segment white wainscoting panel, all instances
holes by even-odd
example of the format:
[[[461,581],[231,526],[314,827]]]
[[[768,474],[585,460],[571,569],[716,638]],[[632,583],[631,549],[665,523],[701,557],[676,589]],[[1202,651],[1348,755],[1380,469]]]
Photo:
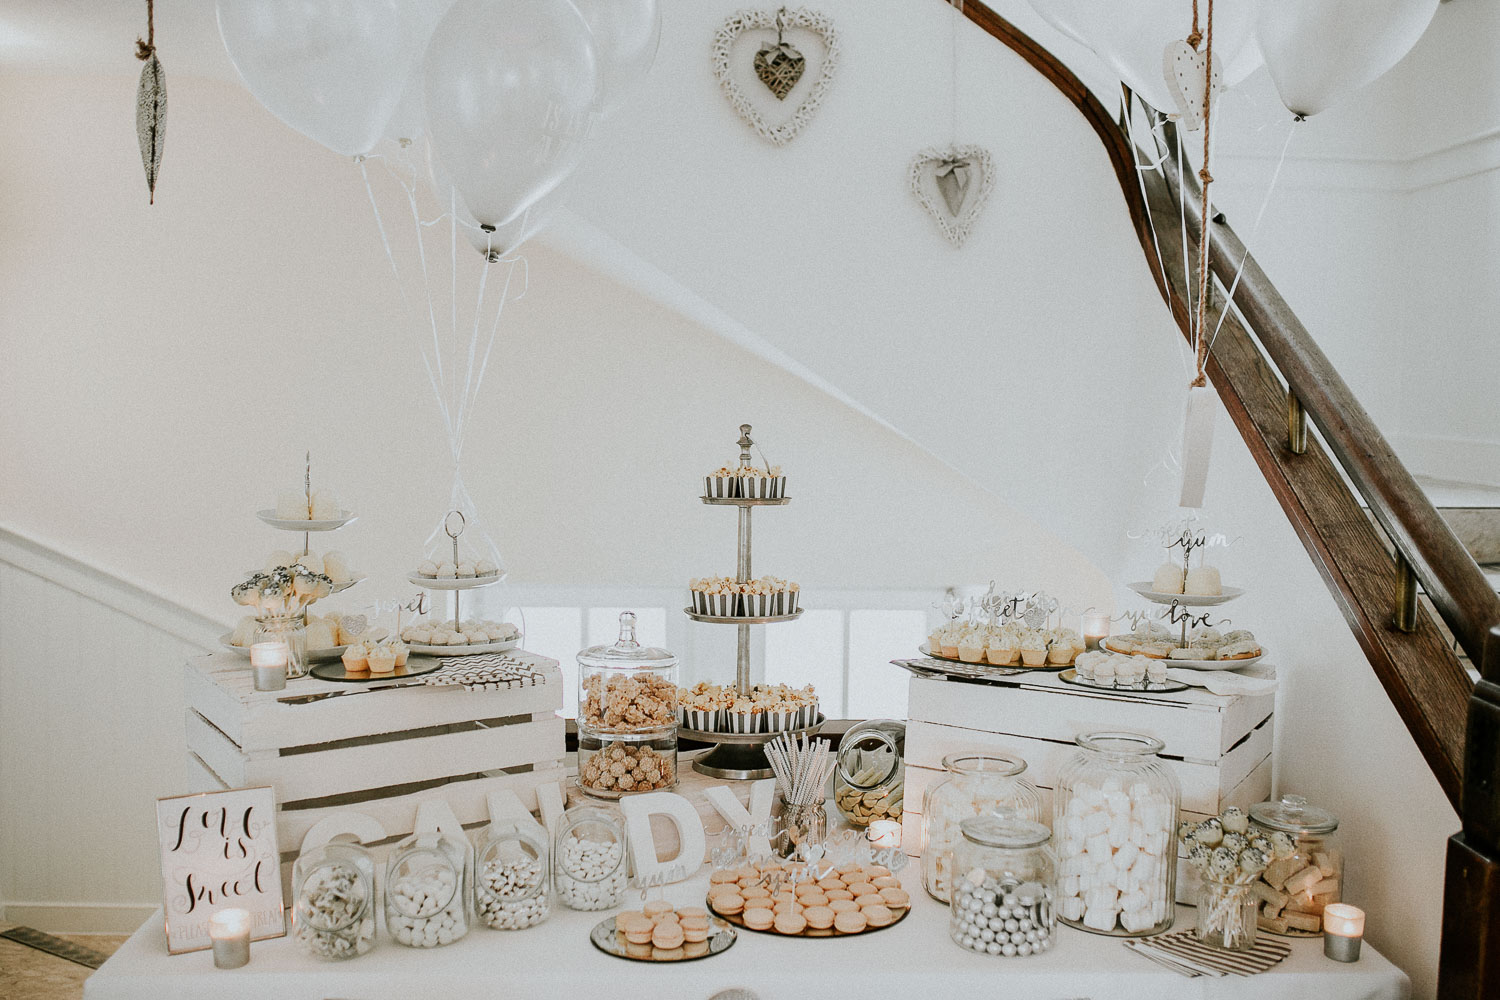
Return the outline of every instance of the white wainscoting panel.
[[[45,930],[112,932],[132,931],[155,905],[161,891],[154,826],[154,798],[184,792],[182,663],[214,635],[213,623],[195,618],[162,600],[0,529],[0,804],[0,918]]]

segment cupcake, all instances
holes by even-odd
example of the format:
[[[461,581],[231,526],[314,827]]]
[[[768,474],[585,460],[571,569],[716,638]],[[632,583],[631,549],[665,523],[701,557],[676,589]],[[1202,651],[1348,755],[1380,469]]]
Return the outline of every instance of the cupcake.
[[[349,644],[342,656],[342,661],[346,672],[355,673],[368,671],[367,651],[362,643],[356,642]]]
[[[1125,658],[1110,656],[1094,662],[1092,672],[1092,677],[1095,683],[1104,686],[1113,686],[1116,676],[1116,664]]]
[[[1071,663],[1075,657],[1076,653],[1070,640],[1060,636],[1050,640],[1047,645],[1047,664],[1057,666],[1065,666]]]
[[[986,649],[986,656],[990,664],[998,666],[1014,666],[1019,660],[1019,650],[1013,637],[1002,630],[989,638]]]
[[[1028,667],[1039,667],[1045,665],[1048,653],[1048,645],[1045,635],[1032,629],[1022,640],[1019,647],[1021,659],[1024,665]]]
[[[396,664],[396,653],[387,645],[380,645],[369,651],[367,655],[367,664],[370,674],[388,674],[394,671]]]
[[[1167,680],[1167,664],[1163,661],[1149,661],[1146,668],[1147,682],[1154,684],[1164,684]]]
[[[941,644],[942,627],[932,630],[927,639],[927,645],[929,652],[935,653],[940,652],[942,643]],[[238,645],[244,645],[248,643],[235,643]],[[248,620],[253,622],[253,618]]]
[[[959,659],[968,663],[979,663],[985,659],[987,638],[982,632],[975,630],[969,630],[960,638],[958,648]]]
[[[409,658],[409,647],[403,642],[398,640],[392,642],[390,646],[395,658],[394,667],[401,667],[405,666]]]
[[[959,638],[962,632],[962,626],[956,623],[951,623],[941,629],[940,645],[935,651],[944,657],[951,659],[957,659],[959,654],[958,647]]]

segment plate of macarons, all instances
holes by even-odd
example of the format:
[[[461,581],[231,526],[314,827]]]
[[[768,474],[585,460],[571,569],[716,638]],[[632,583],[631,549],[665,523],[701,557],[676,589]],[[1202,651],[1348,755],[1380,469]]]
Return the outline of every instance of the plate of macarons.
[[[885,866],[850,863],[810,868],[806,863],[763,861],[742,867],[717,870],[712,874],[707,904],[712,913],[746,930],[792,937],[846,937],[880,930],[899,923],[910,913],[910,897],[893,873]]]
[[[594,946],[605,953],[629,960],[660,963],[696,960],[723,953],[736,942],[737,932],[729,923],[700,907],[676,908],[661,899],[644,903],[640,910],[627,910],[601,921],[591,930],[590,939]]]
[[[1238,670],[1257,662],[1264,656],[1264,650],[1249,630],[1235,630],[1220,634],[1216,629],[1201,629],[1189,634],[1187,645],[1155,635],[1127,635],[1111,636],[1101,642],[1101,647],[1111,652],[1128,656],[1143,655],[1153,659],[1165,660],[1169,668],[1180,668],[1196,670]]]

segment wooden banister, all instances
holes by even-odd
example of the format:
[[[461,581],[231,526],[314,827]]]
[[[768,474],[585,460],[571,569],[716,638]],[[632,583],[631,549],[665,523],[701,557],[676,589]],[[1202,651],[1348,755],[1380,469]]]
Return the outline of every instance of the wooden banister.
[[[1459,806],[1466,720],[1473,684],[1428,614],[1417,613],[1408,630],[1392,628],[1392,611],[1402,575],[1330,455],[1314,441],[1287,441],[1287,413],[1301,408],[1311,417],[1397,549],[1416,573],[1438,610],[1473,661],[1481,664],[1484,636],[1500,619],[1500,600],[1322,352],[1227,224],[1214,224],[1211,263],[1220,282],[1232,283],[1234,269],[1246,258],[1234,302],[1270,355],[1270,361],[1235,313],[1224,318],[1207,365],[1214,386],[1427,762],[1454,806]],[[1160,171],[1137,171],[1137,155],[1124,126],[1057,57],[982,3],[969,2],[962,9],[968,18],[1020,56],[1071,100],[1098,135],[1111,161],[1150,272],[1185,337],[1191,335],[1190,294],[1184,286],[1197,261],[1175,240],[1156,241],[1150,218],[1176,219],[1185,210],[1189,242],[1195,245],[1199,222],[1194,180],[1178,178],[1172,157],[1165,157]]]

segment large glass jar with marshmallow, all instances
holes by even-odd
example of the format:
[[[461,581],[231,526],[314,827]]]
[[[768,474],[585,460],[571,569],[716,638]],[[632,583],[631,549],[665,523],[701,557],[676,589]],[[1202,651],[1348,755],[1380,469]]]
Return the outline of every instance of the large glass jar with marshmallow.
[[[945,903],[949,902],[954,850],[962,839],[960,825],[966,819],[991,813],[1034,822],[1041,821],[1041,800],[1037,789],[1022,776],[1029,765],[1018,757],[997,754],[965,753],[946,756],[942,762],[948,777],[928,788],[923,799],[922,824],[922,885],[929,895]]]
[[[1153,737],[1125,732],[1094,732],[1075,737],[1079,748],[1058,772],[1054,797],[1054,826],[1058,864],[1058,918],[1071,926],[1096,933],[1123,936],[1141,936],[1162,932],[1173,924],[1176,868],[1176,819],[1180,803],[1180,787],[1174,774],[1159,756],[1165,745]]]

